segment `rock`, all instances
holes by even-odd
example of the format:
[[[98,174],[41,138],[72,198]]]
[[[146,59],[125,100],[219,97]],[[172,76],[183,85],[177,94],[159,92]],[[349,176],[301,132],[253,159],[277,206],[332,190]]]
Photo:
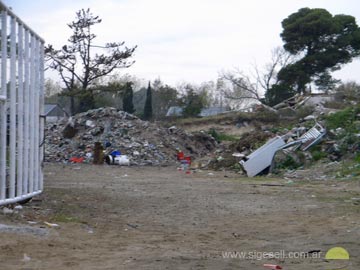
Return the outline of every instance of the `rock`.
[[[87,128],[88,127],[94,128],[96,126],[93,121],[89,120],[86,120],[85,124]]]
[[[305,117],[304,116],[304,121],[307,121],[316,120],[316,117],[313,115],[309,115]]]
[[[15,212],[13,210],[6,207],[4,207],[2,211],[3,211],[3,214],[12,214]]]
[[[62,133],[64,138],[69,138],[69,139],[73,138],[76,134],[77,133],[77,129],[73,126],[70,124],[69,124],[65,126]]]

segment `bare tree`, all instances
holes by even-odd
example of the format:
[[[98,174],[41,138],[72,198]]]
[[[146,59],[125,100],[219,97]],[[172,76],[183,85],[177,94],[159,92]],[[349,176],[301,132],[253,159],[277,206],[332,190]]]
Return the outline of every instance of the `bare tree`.
[[[261,72],[255,64],[254,68],[256,76],[255,78],[258,83],[262,89],[266,92],[274,85],[279,84],[278,75],[278,71],[283,67],[287,66],[295,61],[295,56],[289,53],[282,47],[275,47],[271,52],[271,60],[269,63],[265,64],[264,68]]]
[[[238,69],[231,71],[220,73],[220,79],[226,83],[222,90],[225,98],[237,101],[239,105],[243,107],[255,103],[264,103],[263,95],[274,85],[278,83],[277,74],[280,69],[285,66],[294,61],[294,57],[288,53],[281,47],[273,48],[271,55],[271,61],[265,65],[263,69],[260,70],[257,65],[253,65],[253,71],[248,75]]]
[[[80,102],[83,106],[82,110],[88,109],[94,107],[94,92],[97,89],[91,88],[97,80],[119,68],[128,68],[135,62],[130,60],[137,46],[130,48],[124,47],[124,42],[116,42],[108,43],[103,46],[94,45],[96,35],[92,33],[92,26],[98,24],[102,21],[98,16],[94,16],[89,9],[86,10],[82,9],[76,13],[76,19],[68,25],[73,32],[68,40],[69,44],[64,46],[59,50],[54,49],[52,45],[48,45],[45,50],[48,62],[49,68],[58,72],[65,86],[66,92],[71,98],[71,113],[74,113],[74,96],[80,97]],[[102,53],[99,53],[100,50],[106,50]]]

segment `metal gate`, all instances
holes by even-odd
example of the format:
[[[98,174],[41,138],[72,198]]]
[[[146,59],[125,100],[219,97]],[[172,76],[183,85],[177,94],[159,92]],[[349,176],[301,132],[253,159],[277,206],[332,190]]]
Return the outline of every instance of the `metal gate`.
[[[43,189],[43,175],[42,171],[43,151],[42,143],[44,139],[44,120],[43,116],[44,98],[44,41],[34,32],[18,17],[0,1],[0,44],[0,117],[0,205],[22,201],[41,193]]]

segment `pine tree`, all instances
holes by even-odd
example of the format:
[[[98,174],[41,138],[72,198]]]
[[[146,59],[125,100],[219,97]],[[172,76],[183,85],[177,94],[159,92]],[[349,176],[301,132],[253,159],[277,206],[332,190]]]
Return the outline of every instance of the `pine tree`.
[[[76,14],[76,19],[67,25],[71,29],[72,33],[68,40],[68,44],[64,45],[61,49],[56,49],[51,45],[46,46],[45,51],[48,67],[59,74],[65,86],[63,94],[70,97],[71,107],[71,114],[84,111],[95,108],[96,95],[99,91],[96,83],[99,79],[111,74],[114,71],[121,68],[128,68],[134,63],[131,59],[137,46],[130,47],[124,46],[125,42],[111,42],[107,43],[103,46],[97,46],[99,45],[95,40],[96,36],[93,32],[95,27],[103,21],[98,16],[94,16],[90,9],[80,9]],[[75,97],[80,101],[77,109],[75,106]],[[101,53],[100,49],[105,51]]]
[[[129,82],[127,84],[126,82],[126,87],[123,99],[123,111],[133,114],[132,113],[136,112],[135,111],[133,101],[133,93],[132,84],[133,83]]]
[[[146,99],[144,108],[144,112],[143,119],[146,120],[151,120],[152,118],[152,90],[149,82],[146,95]]]

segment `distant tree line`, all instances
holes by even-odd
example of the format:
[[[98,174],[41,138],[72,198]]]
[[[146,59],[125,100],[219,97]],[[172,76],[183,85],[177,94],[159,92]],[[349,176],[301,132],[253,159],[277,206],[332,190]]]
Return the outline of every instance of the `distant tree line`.
[[[223,71],[215,82],[205,82],[199,85],[184,83],[175,88],[164,83],[159,79],[148,83],[147,87],[139,83],[140,79],[126,75],[121,77],[115,74],[117,70],[129,68],[134,62],[132,58],[137,46],[126,47],[124,42],[113,42],[102,45],[95,44],[96,35],[92,31],[94,25],[101,23],[101,19],[91,13],[89,9],[77,11],[74,21],[67,25],[73,31],[66,44],[60,49],[56,49],[51,45],[46,46],[47,68],[57,71],[62,81],[61,86],[47,79],[46,88],[48,99],[64,104],[72,114],[103,106],[112,106],[130,113],[134,113],[147,120],[160,119],[164,117],[170,106],[181,106],[185,117],[197,116],[203,107],[216,106],[232,109],[245,108],[255,103],[261,103],[267,106],[272,106],[296,94],[305,94],[315,88],[319,91],[329,92],[344,89],[358,89],[356,84],[351,87],[333,78],[330,74],[360,55],[360,30],[353,16],[345,15],[333,15],[324,9],[302,8],[281,21],[283,29],[280,35],[284,42],[283,46],[273,49],[270,61],[263,67],[253,66],[253,71],[250,76],[240,70]]]

